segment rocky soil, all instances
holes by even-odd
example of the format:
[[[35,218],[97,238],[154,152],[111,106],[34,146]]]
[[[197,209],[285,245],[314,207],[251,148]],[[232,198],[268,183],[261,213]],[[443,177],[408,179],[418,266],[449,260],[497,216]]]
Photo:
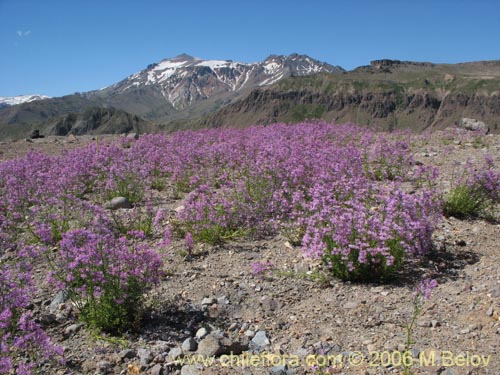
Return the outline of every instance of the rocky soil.
[[[149,310],[138,330],[117,338],[92,333],[79,323],[70,303],[60,294],[56,295],[40,276],[41,290],[35,301],[34,307],[44,328],[58,344],[65,348],[66,365],[47,363],[41,372],[47,374],[192,374],[319,374],[312,367],[315,358],[321,366],[327,356],[339,359],[336,365],[321,369],[325,374],[402,374],[399,358],[405,350],[406,335],[405,324],[411,320],[413,292],[416,284],[424,277],[436,278],[439,284],[423,307],[414,330],[414,343],[411,348],[412,373],[456,375],[475,374],[500,374],[500,224],[479,219],[464,221],[451,217],[442,219],[435,234],[435,251],[418,263],[409,265],[395,282],[388,284],[354,284],[330,279],[319,270],[317,262],[303,258],[300,250],[279,236],[258,241],[241,240],[220,246],[197,246],[193,256],[186,256],[183,241],[171,243],[167,260],[168,276],[161,286],[148,295]],[[424,164],[439,166],[441,173],[439,183],[443,190],[448,189],[468,158],[479,161],[486,152],[500,163],[500,135],[452,138],[438,132],[418,139],[413,145],[416,160]],[[7,159],[20,156],[31,150],[56,153],[91,142],[91,137],[65,138],[49,137],[37,140],[0,143],[0,159]],[[175,362],[180,358],[194,355],[215,356],[213,363],[191,365]],[[252,274],[251,263],[268,261],[275,266],[261,275]],[[173,217],[183,201],[164,197],[164,205]],[[240,359],[224,356],[231,352],[244,354]],[[275,357],[266,360],[262,353],[275,353]]]

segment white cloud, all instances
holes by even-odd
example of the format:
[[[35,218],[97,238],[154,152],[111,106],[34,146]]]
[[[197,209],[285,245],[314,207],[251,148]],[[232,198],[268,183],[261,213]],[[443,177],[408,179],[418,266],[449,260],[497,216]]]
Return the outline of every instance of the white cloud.
[[[31,34],[31,30],[17,30],[16,33],[19,37],[27,37]]]

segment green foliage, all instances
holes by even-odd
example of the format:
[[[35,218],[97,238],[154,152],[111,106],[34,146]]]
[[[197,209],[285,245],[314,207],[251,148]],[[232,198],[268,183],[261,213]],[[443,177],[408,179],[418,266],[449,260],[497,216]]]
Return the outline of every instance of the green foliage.
[[[487,196],[478,188],[468,186],[467,184],[461,184],[452,189],[444,198],[443,205],[443,211],[446,216],[451,216],[459,218],[478,217],[487,208]]]
[[[121,178],[117,178],[115,181],[115,188],[107,192],[107,199],[110,200],[116,197],[124,197],[128,199],[132,204],[141,201],[144,197],[144,187],[138,178],[138,177],[132,174],[130,174]]]
[[[155,213],[151,207],[136,207],[136,208],[122,212],[112,210],[111,215],[116,228],[120,233],[130,237],[130,233],[136,231],[142,232],[147,237],[152,237],[154,230],[154,219]]]
[[[371,281],[376,280],[387,281],[393,279],[396,273],[405,261],[406,254],[399,238],[390,239],[386,241],[386,245],[390,250],[390,254],[394,259],[393,263],[388,263],[387,257],[380,254],[372,255],[368,252],[366,262],[359,262],[359,250],[352,249],[346,258],[341,254],[335,254],[331,251],[338,245],[330,238],[325,238],[325,242],[327,246],[325,253],[322,257],[323,262],[333,276],[345,281]]]

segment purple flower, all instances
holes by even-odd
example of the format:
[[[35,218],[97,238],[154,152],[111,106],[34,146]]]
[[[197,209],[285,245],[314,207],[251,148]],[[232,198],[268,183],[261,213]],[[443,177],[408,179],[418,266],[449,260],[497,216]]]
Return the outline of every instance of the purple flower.
[[[439,285],[435,279],[423,279],[419,285],[416,290],[416,293],[422,295],[427,300],[429,300],[431,295],[431,291]]]
[[[185,236],[185,243],[188,250],[191,251],[193,249],[194,245],[192,234],[189,232],[187,232]]]

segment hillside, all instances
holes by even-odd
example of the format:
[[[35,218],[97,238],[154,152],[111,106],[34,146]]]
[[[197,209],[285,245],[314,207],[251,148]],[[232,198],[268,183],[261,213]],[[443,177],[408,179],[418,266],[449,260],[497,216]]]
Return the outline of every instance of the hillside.
[[[22,136],[27,132],[19,129],[30,129],[36,127],[42,129],[48,129],[57,117],[69,115],[73,116],[93,107],[115,108],[157,124],[163,124],[178,120],[189,121],[217,110],[237,99],[245,97],[252,89],[269,86],[287,77],[311,75],[321,72],[339,73],[344,70],[304,55],[292,54],[288,56],[271,55],[262,61],[253,63],[242,63],[229,60],[205,60],[183,54],[172,58],[166,59],[149,65],[144,69],[110,86],[97,90],[54,98],[23,103],[18,100],[19,105],[0,108],[0,133],[17,137]]]
[[[200,122],[200,126],[216,127],[237,125],[242,126],[258,123],[289,122],[297,122],[307,119],[320,118],[340,123],[349,122],[371,125],[386,129],[411,128],[416,130],[433,129],[440,129],[460,121],[462,117],[479,119],[489,125],[491,131],[497,132],[500,121],[500,61],[491,61],[456,64],[443,64],[404,62],[391,60],[377,60],[368,65],[340,74],[322,74],[306,77],[294,77],[283,80],[268,88],[255,90],[246,97],[205,118]]]

